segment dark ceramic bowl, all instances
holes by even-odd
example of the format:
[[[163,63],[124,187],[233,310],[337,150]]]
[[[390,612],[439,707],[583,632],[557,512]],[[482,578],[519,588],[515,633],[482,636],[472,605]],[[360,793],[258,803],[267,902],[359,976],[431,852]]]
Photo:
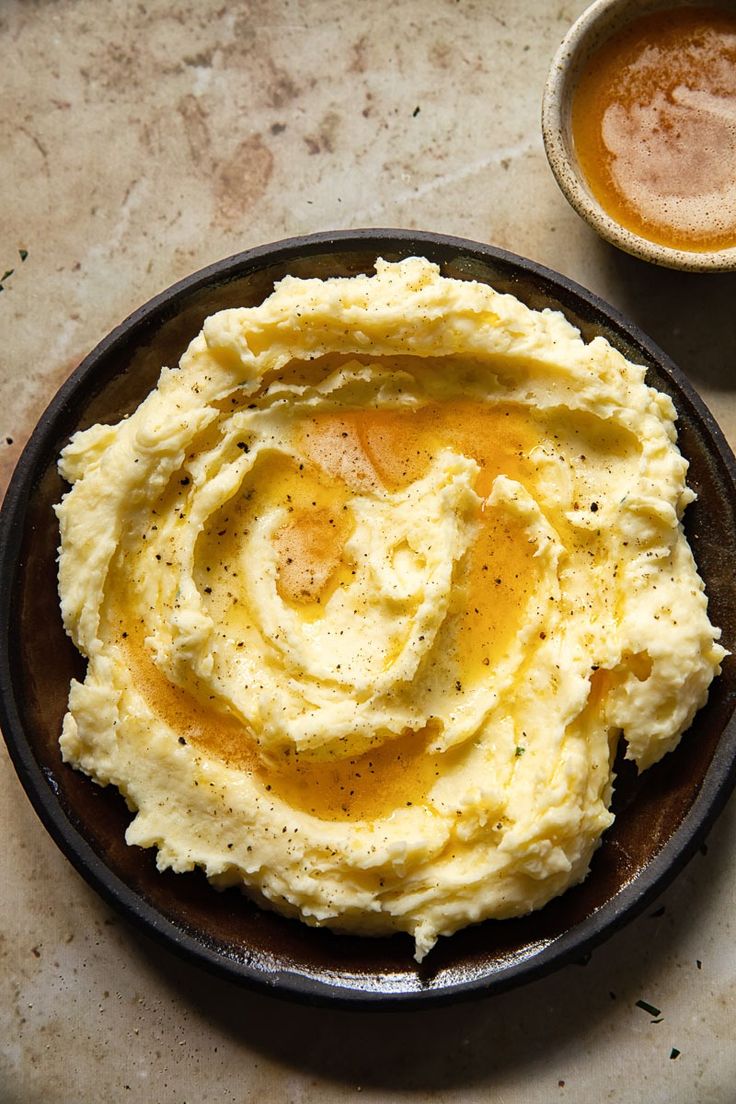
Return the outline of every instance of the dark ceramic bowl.
[[[566,34],[553,59],[545,85],[542,109],[542,132],[548,161],[559,186],[571,206],[605,240],[644,261],[683,271],[720,272],[736,270],[736,250],[733,246],[711,250],[691,250],[679,249],[652,241],[625,227],[608,212],[593,192],[580,166],[572,133],[572,106],[579,77],[593,54],[610,38],[635,20],[659,10],[700,5],[701,0],[595,0],[582,13]],[[732,14],[736,5],[735,0],[709,0],[708,7],[719,7]]]
[[[313,929],[257,908],[235,889],[219,894],[198,874],[157,873],[153,851],[126,846],[123,837],[130,815],[116,789],[100,787],[61,762],[58,739],[71,677],[83,675],[83,663],[61,627],[56,588],[57,527],[52,508],[65,489],[56,469],[57,456],[73,431],[97,422],[115,422],[134,409],[156,382],[161,364],[174,365],[207,315],[225,307],[257,305],[284,274],[321,277],[371,272],[378,256],[394,260],[419,253],[440,264],[444,275],[486,282],[534,307],[560,309],[588,340],[601,333],[626,356],[649,367],[649,382],[671,395],[679,414],[680,444],[699,500],[687,510],[686,529],[709,593],[711,619],[723,629],[723,644],[733,651],[736,634],[735,460],[713,419],[682,374],[644,335],[594,296],[549,270],[488,246],[427,233],[366,230],[294,239],[236,255],[185,279],[138,310],[91,353],[53,399],[19,461],[0,516],[0,719],[16,770],[43,823],[77,869],[105,899],[170,948],[232,980],[278,994],[357,1007],[424,1005],[504,989],[578,959],[647,905],[693,854],[726,800],[736,778],[736,665],[729,657],[707,703],[678,749],[641,776],[620,758],[614,804],[616,819],[596,854],[587,881],[523,920],[487,921],[441,940],[421,967],[414,962],[409,936],[365,940]]]

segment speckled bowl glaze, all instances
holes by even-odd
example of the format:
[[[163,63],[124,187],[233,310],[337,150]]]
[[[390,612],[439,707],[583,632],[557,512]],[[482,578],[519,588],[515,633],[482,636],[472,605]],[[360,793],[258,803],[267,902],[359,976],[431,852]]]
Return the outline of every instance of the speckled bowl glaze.
[[[602,238],[642,260],[679,270],[721,272],[736,269],[736,246],[716,251],[695,251],[681,250],[654,243],[632,232],[613,219],[592,193],[580,168],[574,146],[571,123],[571,104],[579,76],[592,53],[617,31],[640,16],[659,10],[680,7],[720,7],[731,12],[736,11],[736,0],[595,0],[571,27],[554,57],[545,85],[542,108],[542,130],[547,157],[558,184],[570,204]]]
[[[57,471],[58,454],[72,433],[97,422],[115,422],[137,407],[156,381],[162,364],[175,365],[207,315],[225,307],[257,305],[284,275],[328,277],[371,272],[378,257],[394,260],[423,254],[450,277],[478,280],[515,295],[532,308],[561,310],[588,341],[601,334],[626,356],[647,366],[649,382],[671,395],[679,414],[680,447],[690,463],[690,482],[699,497],[686,513],[686,530],[710,596],[710,614],[731,651],[736,646],[736,463],[715,422],[683,375],[651,341],[597,298],[558,274],[493,247],[435,234],[389,230],[363,230],[294,239],[239,254],[192,275],[147,303],[101,342],[59,391],[40,421],[19,462],[0,514],[0,720],[16,770],[42,822],[77,869],[107,901],[171,950],[238,983],[295,999],[361,1008],[424,1006],[503,990],[583,958],[596,945],[645,907],[695,852],[736,781],[736,663],[728,658],[706,704],[677,750],[641,776],[619,754],[614,802],[616,819],[595,856],[588,879],[527,918],[481,923],[440,941],[420,967],[414,960],[412,940],[406,935],[375,939],[340,936],[259,909],[236,889],[217,893],[200,873],[157,873],[154,851],[125,846],[124,833],[131,816],[117,790],[99,786],[61,761],[58,741],[71,678],[83,675],[83,662],[63,631],[57,594],[56,557],[59,536],[53,507],[66,489]]]

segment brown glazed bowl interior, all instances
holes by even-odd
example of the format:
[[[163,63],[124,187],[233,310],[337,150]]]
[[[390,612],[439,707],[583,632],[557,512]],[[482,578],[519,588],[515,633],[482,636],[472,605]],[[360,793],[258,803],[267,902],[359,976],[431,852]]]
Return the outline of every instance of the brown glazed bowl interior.
[[[115,422],[134,409],[156,382],[161,365],[175,365],[206,316],[224,307],[256,305],[284,274],[322,277],[372,272],[377,256],[392,260],[420,254],[438,263],[445,275],[486,282],[534,307],[560,309],[588,341],[600,333],[626,356],[648,366],[648,381],[671,396],[679,413],[680,447],[690,463],[689,479],[699,498],[687,509],[685,527],[709,595],[711,620],[722,628],[724,646],[732,651],[736,637],[736,577],[735,460],[714,421],[683,375],[650,340],[598,299],[561,276],[500,250],[459,239],[419,232],[364,230],[294,239],[242,253],[194,274],[139,309],[91,353],[54,398],[20,459],[0,516],[0,720],[18,775],[45,826],[74,865],[103,897],[171,949],[237,982],[287,996],[354,1007],[424,1005],[507,988],[579,958],[643,908],[690,858],[725,802],[736,778],[736,665],[729,656],[705,706],[677,750],[641,776],[619,755],[614,804],[616,819],[595,856],[588,879],[536,913],[521,919],[484,922],[441,940],[421,966],[414,963],[409,936],[365,940],[317,930],[259,909],[235,889],[217,893],[200,874],[157,873],[154,851],[125,846],[123,836],[131,815],[116,790],[99,786],[61,762],[58,740],[71,678],[83,676],[83,662],[62,629],[56,587],[57,526],[52,508],[66,489],[55,468],[59,452],[75,430],[99,422]]]

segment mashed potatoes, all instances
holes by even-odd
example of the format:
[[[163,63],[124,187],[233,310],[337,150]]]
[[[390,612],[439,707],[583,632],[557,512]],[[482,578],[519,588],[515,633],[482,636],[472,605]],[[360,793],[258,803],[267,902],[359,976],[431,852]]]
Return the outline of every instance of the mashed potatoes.
[[[135,812],[126,842],[158,849],[158,866],[184,872],[199,865],[217,886],[241,884],[260,902],[311,924],[368,934],[410,932],[420,960],[439,937],[477,920],[525,914],[584,878],[601,834],[611,823],[612,759],[621,733],[637,766],[647,768],[675,745],[705,698],[724,655],[679,518],[690,499],[670,399],[644,384],[644,369],[628,362],[599,337],[587,345],[559,312],[536,312],[482,284],[442,279],[435,265],[415,257],[351,279],[284,279],[262,306],[216,313],[134,414],[116,426],[98,425],[75,436],[62,455],[60,471],[73,486],[61,503],[60,595],[65,626],[89,664],[85,682],[72,684],[61,742],[64,758],[103,784],[115,784]]]

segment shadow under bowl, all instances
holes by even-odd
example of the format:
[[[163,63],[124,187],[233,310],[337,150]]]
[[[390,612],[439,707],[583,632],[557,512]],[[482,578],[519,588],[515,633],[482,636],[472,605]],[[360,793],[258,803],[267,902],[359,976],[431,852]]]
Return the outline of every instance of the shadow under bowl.
[[[131,816],[116,789],[101,787],[61,762],[58,740],[71,678],[83,677],[85,665],[63,630],[59,610],[56,575],[58,529],[52,508],[67,488],[57,473],[57,457],[72,433],[97,422],[114,423],[134,409],[156,383],[161,365],[175,365],[207,315],[226,307],[258,305],[283,275],[329,277],[371,272],[378,256],[392,261],[419,254],[440,265],[443,275],[490,284],[533,307],[561,310],[588,341],[600,334],[627,357],[647,366],[649,382],[672,397],[679,414],[680,447],[690,463],[689,481],[699,498],[686,512],[685,528],[709,594],[711,619],[723,629],[723,644],[733,651],[736,640],[736,519],[734,515],[736,463],[715,422],[682,374],[650,340],[603,302],[565,278],[535,264],[489,246],[431,233],[366,229],[292,239],[239,254],[192,275],[150,301],[102,341],[58,392],[40,421],[19,462],[0,514],[0,720],[15,768],[42,822],[76,868],[107,901],[169,948],[235,982],[301,1000],[365,1008],[429,1005],[507,988],[579,959],[648,904],[695,852],[736,781],[736,665],[729,656],[707,702],[677,750],[641,776],[619,756],[614,802],[615,823],[604,837],[586,881],[527,918],[479,923],[441,941],[420,967],[414,961],[409,936],[373,939],[336,935],[259,909],[238,891],[216,892],[201,874],[157,873],[154,852],[125,845],[124,833]]]

